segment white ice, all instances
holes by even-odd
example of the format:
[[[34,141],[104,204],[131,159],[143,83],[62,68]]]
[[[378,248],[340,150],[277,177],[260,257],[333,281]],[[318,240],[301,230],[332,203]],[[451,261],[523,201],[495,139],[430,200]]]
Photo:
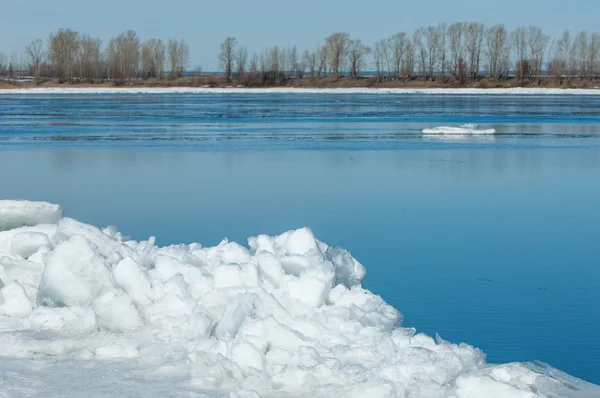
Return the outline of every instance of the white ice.
[[[423,136],[426,138],[462,138],[478,136],[488,136],[492,135],[497,131],[494,129],[480,129],[478,125],[474,124],[465,124],[458,126],[442,126],[430,128],[426,128],[422,130]]]
[[[529,95],[600,95],[600,86],[592,89],[529,88],[491,88],[487,89],[473,88],[425,88],[421,89],[403,88],[295,88],[288,87],[268,88],[251,88],[231,87],[221,88],[199,87],[75,87],[39,87],[33,88],[0,89],[0,95],[7,94],[91,94],[112,94],[119,93],[138,94],[145,93],[154,94],[175,94],[180,93],[184,94],[247,93],[259,94],[286,93],[315,94],[403,94],[460,95],[492,95],[496,94]]]
[[[492,397],[600,397],[600,388],[539,363],[487,364],[483,352],[466,344],[455,344],[401,327],[402,314],[360,285],[366,269],[344,249],[331,247],[316,239],[310,229],[304,228],[274,237],[262,235],[248,239],[248,248],[225,240],[214,248],[195,244],[157,247],[153,238],[140,242],[129,240],[113,228],[99,229],[62,216],[59,206],[39,203],[1,201],[0,206],[4,226],[0,236],[0,395],[62,397],[140,396],[273,397]]]

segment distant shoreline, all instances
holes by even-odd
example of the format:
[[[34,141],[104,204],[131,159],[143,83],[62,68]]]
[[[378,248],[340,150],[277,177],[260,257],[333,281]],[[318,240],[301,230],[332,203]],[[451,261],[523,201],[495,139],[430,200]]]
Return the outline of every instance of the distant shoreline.
[[[179,86],[161,87],[151,87],[137,86],[131,87],[91,86],[64,85],[59,87],[32,87],[0,88],[0,95],[21,94],[383,94],[420,94],[443,95],[576,95],[600,95],[600,89],[590,88],[583,89],[569,88],[545,88],[541,87],[529,88],[378,88],[357,87],[353,88],[306,88],[292,87],[258,88],[236,87],[183,87]]]

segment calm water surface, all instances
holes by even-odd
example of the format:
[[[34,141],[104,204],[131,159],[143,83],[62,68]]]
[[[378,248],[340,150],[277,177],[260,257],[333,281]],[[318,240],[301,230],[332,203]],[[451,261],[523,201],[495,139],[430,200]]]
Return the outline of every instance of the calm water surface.
[[[246,238],[260,233],[277,234],[292,228],[310,226],[320,240],[346,248],[368,268],[364,285],[404,313],[404,324],[457,343],[463,341],[486,350],[490,362],[541,360],[588,381],[600,383],[600,275],[600,96],[314,95],[293,94],[179,95],[0,95],[0,197],[46,200],[63,204],[67,215],[101,226],[111,224],[141,240],[155,234],[160,245],[196,241],[213,245],[224,237],[244,243]],[[498,132],[490,138],[425,139],[420,132],[424,127],[475,123]]]

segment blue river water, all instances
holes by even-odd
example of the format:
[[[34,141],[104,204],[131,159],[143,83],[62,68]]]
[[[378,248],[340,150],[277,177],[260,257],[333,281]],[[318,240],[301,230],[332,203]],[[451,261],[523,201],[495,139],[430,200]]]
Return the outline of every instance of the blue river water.
[[[100,226],[112,225],[140,240],[156,235],[158,245],[197,242],[213,245],[225,237],[245,244],[245,238],[262,233],[275,234],[303,226],[311,227],[320,240],[347,248],[368,270],[363,285],[403,312],[405,325],[454,342],[465,342],[485,350],[491,363],[539,360],[594,383],[600,383],[600,274],[600,96],[266,94],[164,94],[28,95],[0,95],[0,198],[44,200],[63,204],[66,215]],[[422,128],[467,124],[497,129],[493,137],[423,137]]]

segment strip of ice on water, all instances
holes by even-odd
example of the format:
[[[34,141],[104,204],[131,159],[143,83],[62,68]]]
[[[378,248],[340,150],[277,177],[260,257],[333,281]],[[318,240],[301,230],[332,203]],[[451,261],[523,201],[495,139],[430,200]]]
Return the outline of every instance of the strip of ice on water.
[[[3,226],[0,236],[0,388],[6,396],[97,397],[105,396],[306,397],[453,397],[457,398],[564,397],[600,396],[599,388],[540,363],[487,364],[483,351],[466,344],[456,344],[401,327],[402,314],[360,285],[366,269],[344,249],[332,247],[318,240],[307,227],[272,237],[264,235],[249,238],[247,247],[225,240],[213,248],[196,243],[157,247],[154,238],[139,242],[130,240],[112,227],[100,229],[63,216],[59,206],[46,203],[2,201],[0,207]]]

